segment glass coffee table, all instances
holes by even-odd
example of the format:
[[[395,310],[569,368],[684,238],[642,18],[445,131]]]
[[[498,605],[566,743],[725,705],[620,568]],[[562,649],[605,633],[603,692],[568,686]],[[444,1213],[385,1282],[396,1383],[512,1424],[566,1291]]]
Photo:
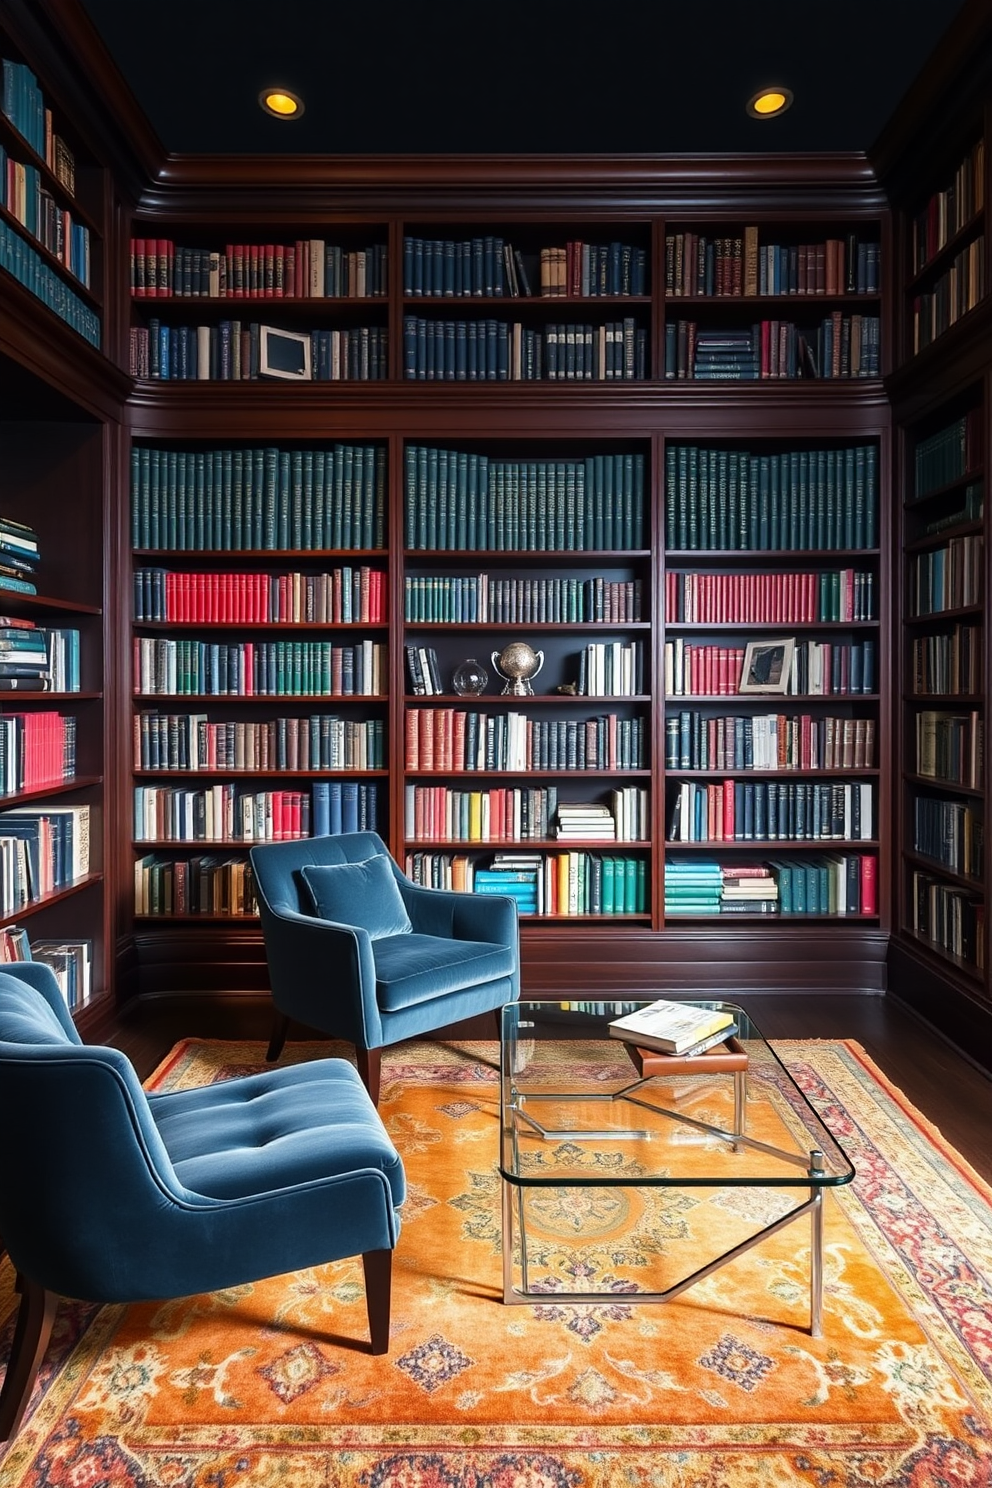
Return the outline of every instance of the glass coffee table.
[[[508,1303],[666,1302],[806,1214],[810,1216],[809,1289],[811,1334],[822,1334],[824,1190],[851,1182],[855,1168],[780,1060],[741,1007],[717,1000],[679,999],[733,1014],[737,1035],[695,1059],[641,1051],[609,1034],[609,1020],[655,999],[656,994],[599,1002],[516,1002],[502,1009],[500,1073],[503,1300]]]

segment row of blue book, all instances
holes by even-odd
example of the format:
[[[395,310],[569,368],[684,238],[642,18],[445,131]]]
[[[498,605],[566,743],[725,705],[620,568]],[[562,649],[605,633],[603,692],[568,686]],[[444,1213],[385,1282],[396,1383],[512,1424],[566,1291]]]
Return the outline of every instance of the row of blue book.
[[[537,328],[494,320],[446,320],[406,316],[403,327],[403,367],[406,380],[463,381],[571,380],[588,381],[617,380],[645,380],[648,374],[648,332],[631,317],[602,324],[560,322]]]
[[[466,239],[427,239],[417,236],[406,236],[403,246],[403,294],[409,297],[529,297],[550,292],[540,272],[543,253],[523,252],[499,235],[485,234]],[[613,241],[607,244],[572,243],[573,282],[559,291],[581,297],[643,295],[647,293],[647,250],[630,244]]]
[[[151,317],[147,327],[133,327],[129,344],[129,369],[132,376],[157,380],[257,380],[268,375],[261,364],[260,323],[222,320],[218,325],[171,326]],[[310,380],[384,380],[388,375],[388,333],[385,327],[368,326],[310,331]]]

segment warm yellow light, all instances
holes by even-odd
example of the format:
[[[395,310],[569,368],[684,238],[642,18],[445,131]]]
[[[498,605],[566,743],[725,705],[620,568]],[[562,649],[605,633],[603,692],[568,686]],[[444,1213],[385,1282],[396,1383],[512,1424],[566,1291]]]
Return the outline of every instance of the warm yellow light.
[[[304,106],[302,100],[296,95],[284,89],[267,89],[260,94],[259,101],[263,109],[277,117],[284,119],[297,118],[304,112]]]
[[[747,104],[747,110],[752,116],[762,118],[773,117],[783,112],[791,105],[793,98],[792,92],[785,88],[778,87],[763,89],[752,97]]]

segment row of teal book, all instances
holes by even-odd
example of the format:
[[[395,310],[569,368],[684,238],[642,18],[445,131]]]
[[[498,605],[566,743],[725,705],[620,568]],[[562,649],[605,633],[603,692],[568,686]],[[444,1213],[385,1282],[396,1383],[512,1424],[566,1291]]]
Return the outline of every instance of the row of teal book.
[[[579,459],[496,459],[479,452],[412,445],[405,450],[405,547],[415,550],[563,551],[640,550],[645,537],[645,456],[639,452],[598,453]]]
[[[830,449],[795,449],[771,453],[670,443],[665,450],[666,546],[672,550],[778,551],[875,549],[878,541],[878,449],[873,443]]]
[[[131,457],[132,543],[137,550],[246,551],[371,549],[385,546],[386,451],[382,446],[339,442],[327,449],[227,448],[190,451],[133,444]]]

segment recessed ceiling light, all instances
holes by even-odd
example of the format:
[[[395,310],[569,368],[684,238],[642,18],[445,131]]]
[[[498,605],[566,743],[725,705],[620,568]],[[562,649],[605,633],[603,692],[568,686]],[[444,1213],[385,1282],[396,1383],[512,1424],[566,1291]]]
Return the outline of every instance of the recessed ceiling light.
[[[304,103],[299,96],[283,88],[266,88],[259,96],[259,102],[264,111],[280,119],[286,120],[299,118],[304,113]]]
[[[761,89],[746,103],[747,111],[751,116],[762,119],[775,117],[786,111],[793,103],[793,94],[788,88],[776,86]]]

